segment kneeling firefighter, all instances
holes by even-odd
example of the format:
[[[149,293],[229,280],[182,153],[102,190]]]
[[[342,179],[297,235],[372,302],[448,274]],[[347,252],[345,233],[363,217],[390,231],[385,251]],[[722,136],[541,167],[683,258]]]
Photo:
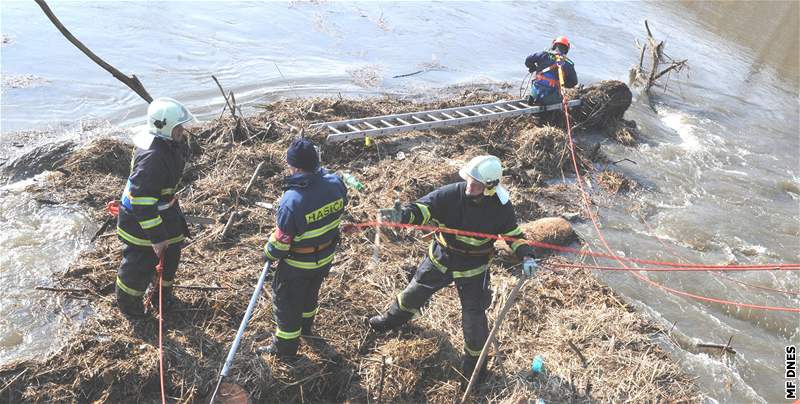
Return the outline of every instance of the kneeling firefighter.
[[[547,105],[560,103],[562,99],[559,74],[559,65],[563,73],[564,87],[571,88],[577,85],[578,80],[573,61],[566,56],[571,46],[569,40],[563,36],[559,36],[552,41],[551,49],[529,55],[525,60],[525,64],[531,74],[535,74],[531,88],[531,92],[527,102],[532,105]]]
[[[188,234],[187,224],[175,195],[175,189],[181,178],[188,153],[183,124],[196,120],[189,110],[176,100],[169,98],[157,98],[150,103],[147,112],[147,130],[132,137],[135,145],[131,163],[131,171],[120,201],[117,228],[117,235],[126,245],[116,279],[116,294],[118,306],[123,313],[132,316],[144,316],[143,296],[154,275],[159,259],[163,257],[163,288],[165,305],[171,300],[172,288],[179,262],[182,242]],[[158,303],[158,294],[152,300]]]
[[[341,218],[348,201],[346,188],[340,178],[321,167],[318,152],[311,141],[303,138],[294,140],[287,152],[287,162],[291,175],[284,179],[284,192],[277,211],[276,226],[264,248],[265,258],[277,264],[272,281],[273,297],[273,313],[277,326],[270,345],[257,351],[285,357],[295,356],[299,345],[299,336],[311,334],[314,320],[319,308],[318,295],[322,282],[329,272],[340,237],[339,229]]]
[[[415,316],[420,314],[420,309],[434,293],[454,281],[461,304],[464,341],[463,375],[468,379],[472,373],[489,332],[485,311],[491,301],[489,264],[494,253],[493,239],[441,233],[437,233],[429,247],[427,256],[419,265],[413,278],[384,314],[369,318],[369,324],[374,330],[383,331],[398,328]],[[381,209],[381,216],[384,221],[420,225],[433,224],[442,227],[486,234],[514,237],[523,237],[511,243],[511,248],[523,261],[523,271],[526,276],[532,276],[537,268],[532,247],[525,243],[523,231],[518,227],[515,213],[507,191],[500,183],[502,168],[500,160],[496,156],[487,155],[474,158],[458,172],[465,181],[444,186],[401,209]],[[479,373],[479,380],[485,379],[486,361]]]

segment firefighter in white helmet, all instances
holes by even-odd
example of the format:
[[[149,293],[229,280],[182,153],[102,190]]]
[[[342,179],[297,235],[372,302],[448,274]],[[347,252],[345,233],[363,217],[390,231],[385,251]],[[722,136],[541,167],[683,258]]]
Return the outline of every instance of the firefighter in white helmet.
[[[116,295],[118,305],[123,313],[134,317],[144,315],[143,296],[154,277],[155,269],[160,257],[164,258],[163,284],[164,288],[164,301],[168,303],[171,297],[171,289],[177,270],[182,242],[188,234],[186,222],[174,193],[182,175],[188,152],[183,125],[196,119],[180,102],[170,98],[157,98],[150,103],[147,112],[147,129],[132,136],[135,146],[131,163],[131,171],[120,201],[117,229],[117,235],[126,245],[116,279]],[[159,302],[156,294],[152,301]]]
[[[472,374],[489,331],[485,311],[491,301],[489,264],[494,253],[493,239],[437,232],[429,248],[427,256],[419,265],[416,274],[406,288],[399,294],[385,313],[368,319],[370,326],[380,332],[397,328],[411,319],[436,291],[455,281],[461,303],[464,346],[463,374],[467,379]],[[465,181],[444,186],[409,204],[400,209],[381,209],[381,216],[384,221],[423,225],[433,225],[472,232],[521,238],[511,244],[511,248],[523,261],[523,271],[526,276],[533,276],[537,268],[532,247],[524,242],[524,232],[518,227],[515,213],[506,188],[501,185],[502,167],[500,160],[496,156],[486,155],[473,158],[458,172]],[[485,377],[485,366],[479,373],[481,380]]]

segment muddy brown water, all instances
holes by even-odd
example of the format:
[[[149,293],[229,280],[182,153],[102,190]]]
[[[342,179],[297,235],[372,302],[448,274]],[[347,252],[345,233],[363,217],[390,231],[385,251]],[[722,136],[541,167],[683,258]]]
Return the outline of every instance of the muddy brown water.
[[[391,96],[427,99],[447,91],[475,85],[516,92],[525,71],[521,63],[527,54],[544,48],[552,36],[566,33],[574,44],[571,54],[583,83],[607,79],[625,80],[638,55],[634,40],[644,38],[643,18],[648,18],[656,38],[665,39],[668,56],[690,59],[689,73],[672,78],[667,89],[656,91],[649,101],[638,93],[626,118],[636,120],[644,137],[637,149],[606,142],[603,147],[613,160],[630,159],[613,167],[641,182],[644,191],[628,197],[603,200],[600,216],[604,235],[615,252],[640,258],[675,261],[674,253],[694,263],[800,263],[800,131],[798,51],[799,5],[791,2],[546,3],[508,2],[499,3],[425,2],[381,3],[302,2],[162,3],[129,2],[55,3],[50,6],[75,35],[123,72],[136,74],[154,96],[172,96],[182,100],[203,119],[216,117],[223,103],[210,75],[215,74],[246,108],[285,97],[332,96]],[[67,43],[32,2],[3,2],[0,11],[2,81],[0,163],[38,144],[64,139],[86,140],[104,134],[124,136],[126,129],[141,124],[145,106],[136,96]],[[669,327],[675,322],[673,354],[711,399],[723,402],[780,402],[783,398],[783,346],[800,341],[800,317],[795,313],[767,312],[699,302],[647,287],[627,273],[602,273],[602,278],[643,312]],[[57,206],[31,200],[16,183],[0,191],[0,361],[42,356],[58,347],[90,308],[33,289],[67,266],[97,229],[77,207]],[[670,287],[692,293],[745,303],[798,308],[798,296],[757,289],[706,273],[659,273],[646,276]],[[735,280],[762,287],[798,291],[800,278],[796,272],[730,273]],[[732,360],[694,347],[697,342],[725,343],[731,335],[737,354]],[[602,248],[591,224],[581,223],[577,229],[598,251]]]

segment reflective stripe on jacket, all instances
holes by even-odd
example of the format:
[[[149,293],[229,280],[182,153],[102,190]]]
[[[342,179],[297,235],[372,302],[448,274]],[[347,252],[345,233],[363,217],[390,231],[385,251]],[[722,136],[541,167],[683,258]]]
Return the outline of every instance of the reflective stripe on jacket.
[[[515,254],[521,258],[525,256],[533,256],[533,248],[525,243],[523,231],[518,227],[514,208],[512,203],[501,204],[496,196],[473,199],[465,195],[466,181],[444,186],[403,207],[403,222],[418,225],[432,224],[449,228],[472,232],[522,238],[510,244]],[[452,270],[454,278],[474,276],[484,272],[493,254],[494,239],[445,233],[440,233],[434,238],[428,252],[429,257],[436,267],[444,270]]]
[[[175,189],[182,175],[187,152],[183,144],[156,137],[147,150],[135,148],[132,158],[130,174],[121,198],[117,227],[117,234],[125,243],[144,247],[167,240],[171,244],[181,242],[186,237],[187,229],[185,220],[178,204],[174,197]]]
[[[348,201],[346,188],[339,177],[322,168],[313,173],[301,173],[285,178],[285,191],[281,199],[277,213],[276,228],[272,233],[264,248],[265,256],[272,261],[282,260],[284,264],[297,269],[315,270],[326,266],[333,262],[334,253],[340,236],[339,229],[341,218]]]

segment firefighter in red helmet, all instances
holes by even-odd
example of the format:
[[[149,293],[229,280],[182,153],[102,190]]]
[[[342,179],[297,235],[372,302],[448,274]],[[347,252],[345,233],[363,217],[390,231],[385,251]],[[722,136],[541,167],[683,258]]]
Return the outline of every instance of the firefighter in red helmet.
[[[563,87],[571,88],[577,85],[578,81],[573,62],[566,56],[570,49],[570,42],[566,36],[558,36],[552,42],[550,49],[532,54],[526,58],[525,64],[529,71],[534,77],[528,102],[533,105],[549,105],[561,102],[561,85],[558,72],[559,67],[563,70],[564,80]]]

